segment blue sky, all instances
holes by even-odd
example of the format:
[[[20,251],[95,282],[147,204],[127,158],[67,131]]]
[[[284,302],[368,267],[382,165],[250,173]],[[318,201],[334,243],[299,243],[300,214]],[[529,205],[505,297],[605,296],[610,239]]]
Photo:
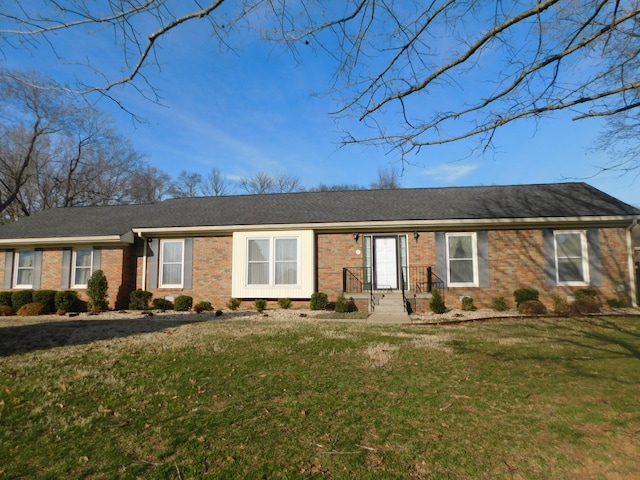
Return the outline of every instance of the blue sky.
[[[162,97],[160,105],[145,99],[131,87],[113,91],[127,108],[147,120],[144,124],[133,122],[131,116],[106,99],[99,100],[98,107],[112,114],[119,129],[145,157],[147,162],[175,177],[183,170],[205,174],[215,166],[232,181],[261,171],[298,176],[303,186],[312,187],[324,184],[356,184],[367,186],[377,178],[379,168],[400,167],[398,153],[379,148],[354,145],[340,148],[341,130],[352,126],[349,119],[338,121],[327,114],[337,108],[336,98],[320,94],[328,89],[334,67],[320,51],[302,50],[297,60],[279,47],[263,42],[250,35],[232,38],[236,51],[223,50],[209,35],[206,23],[192,23],[163,40],[158,51],[161,69],[151,68],[144,73]],[[582,180],[633,205],[640,206],[640,190],[635,174],[606,173],[592,177],[610,159],[592,148],[601,126],[600,120],[571,121],[570,111],[537,122],[525,121],[500,129],[495,141],[496,149],[483,155],[473,151],[475,140],[422,149],[417,155],[410,154],[401,181],[402,187],[427,187],[535,183]],[[81,39],[63,39],[62,59],[56,59],[45,45],[28,55],[20,51],[6,51],[0,66],[7,68],[40,69],[61,81],[71,75],[67,61],[73,56],[107,64],[117,55],[116,48],[103,37],[89,35]]]

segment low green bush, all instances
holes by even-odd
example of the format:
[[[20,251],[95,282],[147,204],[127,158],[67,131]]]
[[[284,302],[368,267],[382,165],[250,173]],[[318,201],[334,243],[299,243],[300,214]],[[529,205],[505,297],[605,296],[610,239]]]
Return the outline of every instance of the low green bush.
[[[292,302],[290,298],[279,298],[277,302],[280,308],[284,309],[288,309],[291,308]]]
[[[11,297],[11,301],[14,311],[19,311],[21,307],[25,305],[33,302],[33,290],[20,290],[12,293]]]
[[[574,292],[574,298],[577,300],[584,298],[596,298],[597,294],[596,290],[589,288],[582,288],[584,289],[579,289]]]
[[[46,313],[46,308],[43,304],[36,302],[32,302],[21,306],[17,313],[18,316],[37,316],[42,315]]]
[[[12,304],[11,297],[13,292],[7,291],[0,291],[0,306],[12,306]]]
[[[626,301],[621,299],[615,298],[610,298],[606,300],[607,304],[610,308],[625,308],[627,305]]]
[[[152,301],[152,305],[153,309],[160,310],[169,310],[173,309],[173,305],[172,302],[164,298],[154,298]]]
[[[547,309],[541,301],[536,299],[532,300],[527,300],[523,302],[518,305],[518,313],[526,315],[543,315],[547,313]]]
[[[78,295],[76,291],[68,290],[64,291],[57,291],[54,297],[54,304],[56,311],[71,312],[77,310],[78,305]]]
[[[558,296],[553,296],[553,300],[554,304],[553,309],[553,313],[560,316],[571,316],[573,313],[573,309],[572,305],[565,300],[565,299]]]
[[[201,301],[197,304],[201,309],[201,311],[213,311],[214,309],[212,303],[208,301]]]
[[[149,303],[153,295],[151,292],[142,289],[138,289],[130,292],[130,297],[129,310],[147,310],[149,307]]]
[[[267,301],[263,299],[256,299],[254,302],[254,306],[256,310],[260,313],[261,313],[265,310],[267,305]]]
[[[521,304],[527,301],[534,300],[539,300],[539,291],[533,288],[526,287],[519,289],[515,290],[513,293],[517,308]]]
[[[344,293],[340,293],[337,298],[335,303],[334,310],[337,313],[347,313],[351,312],[355,310],[355,305],[352,299],[346,299]]]
[[[477,310],[477,306],[476,308],[473,303],[473,298],[467,296],[462,298],[461,302],[461,306],[463,311],[473,311]]]
[[[491,306],[492,310],[503,312],[501,311],[506,311],[508,307],[506,299],[503,297],[498,297],[493,299]]]
[[[189,311],[193,304],[193,298],[188,295],[178,295],[174,300],[174,309],[177,311]]]
[[[444,300],[442,296],[438,290],[434,290],[432,293],[432,298],[430,302],[430,308],[434,313],[439,314],[443,314],[448,311]]]
[[[240,306],[241,304],[241,300],[236,298],[230,298],[226,305],[227,305],[228,308],[233,311],[237,310]]]
[[[326,310],[328,303],[328,295],[322,292],[316,292],[311,295],[310,304],[310,310]]]
[[[56,291],[52,290],[34,290],[32,296],[33,302],[40,303],[44,305],[46,313],[52,313],[56,311],[55,303],[55,299]]]

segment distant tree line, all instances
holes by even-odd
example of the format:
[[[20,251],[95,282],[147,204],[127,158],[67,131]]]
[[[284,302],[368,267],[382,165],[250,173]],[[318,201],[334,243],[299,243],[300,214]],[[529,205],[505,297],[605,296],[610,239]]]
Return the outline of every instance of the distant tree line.
[[[53,81],[37,73],[14,75],[5,70],[0,77],[0,223],[7,223],[49,208],[60,207],[156,203],[168,198],[228,195],[234,193],[259,194],[305,191],[298,176],[259,172],[236,181],[231,180],[215,167],[205,174],[183,171],[175,178],[147,163],[127,138],[118,133],[112,121],[107,115],[78,97],[58,88],[42,89],[41,85],[53,85]],[[371,183],[370,188],[400,188],[400,172],[396,167],[378,170],[378,181]],[[351,190],[367,188],[359,185],[320,185],[307,190],[314,191]]]

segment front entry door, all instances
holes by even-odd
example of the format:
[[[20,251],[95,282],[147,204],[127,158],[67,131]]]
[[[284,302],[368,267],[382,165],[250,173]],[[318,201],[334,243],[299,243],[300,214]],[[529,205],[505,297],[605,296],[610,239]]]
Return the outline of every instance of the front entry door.
[[[398,289],[398,274],[397,267],[398,263],[397,254],[397,237],[374,237],[374,259],[375,265],[374,269],[375,275],[375,288],[380,289]]]

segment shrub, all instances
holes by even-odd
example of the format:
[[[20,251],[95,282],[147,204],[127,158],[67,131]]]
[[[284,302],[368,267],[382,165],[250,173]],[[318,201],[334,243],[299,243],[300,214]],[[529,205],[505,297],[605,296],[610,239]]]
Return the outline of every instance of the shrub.
[[[193,297],[186,295],[180,295],[175,298],[174,303],[174,309],[177,311],[186,311],[190,310],[193,304]]]
[[[36,316],[41,315],[46,313],[45,307],[42,303],[36,302],[32,302],[21,306],[17,313],[18,316]]]
[[[130,292],[130,298],[129,309],[134,310],[147,310],[149,307],[149,303],[151,299],[153,294],[151,292],[144,290],[138,289]]]
[[[241,300],[236,298],[230,298],[228,302],[227,301],[227,306],[230,310],[234,311],[238,309],[239,308],[241,304]]]
[[[263,299],[256,299],[254,302],[254,306],[256,310],[260,313],[261,313],[265,310],[267,305],[267,301]]]
[[[553,308],[553,312],[558,315],[563,316],[568,316],[572,315],[573,311],[572,305],[569,304],[565,299],[558,296],[553,296],[553,300],[554,304]]]
[[[193,311],[198,314],[202,312],[203,310],[202,306],[198,303],[193,306]]]
[[[579,289],[574,292],[574,298],[577,300],[584,298],[596,298],[597,294],[596,290],[589,288],[582,288],[584,289]]]
[[[197,304],[201,309],[201,311],[212,311],[214,310],[212,305],[211,302],[207,301],[201,301]]]
[[[291,308],[292,303],[290,298],[279,298],[277,302],[280,308],[284,309],[288,309]]]
[[[52,290],[35,290],[32,295],[33,302],[40,303],[44,305],[45,309],[45,313],[52,313],[56,311],[55,302],[55,297],[56,291]]]
[[[33,302],[33,290],[20,290],[12,293],[11,298],[12,306],[15,311],[19,311],[22,306]]]
[[[14,311],[12,307],[9,305],[0,305],[0,316],[10,316],[14,315]]]
[[[334,311],[338,313],[348,313],[355,310],[355,306],[352,300],[346,300],[344,293],[340,293],[337,298],[334,307]]]
[[[573,302],[573,306],[575,310],[578,314],[584,314],[599,313],[601,310],[600,306],[600,302],[595,297],[589,296],[578,298]]]
[[[173,309],[173,304],[168,300],[164,298],[156,298],[152,300],[152,307],[157,310],[169,310]]]
[[[320,292],[316,292],[311,295],[310,304],[310,310],[326,310],[328,303],[328,298],[327,294]]]
[[[78,301],[78,296],[76,291],[66,290],[68,291],[57,291],[54,297],[54,303],[56,311],[60,311],[68,312],[76,310]]]
[[[612,308],[625,308],[627,305],[625,301],[626,300],[615,298],[611,298],[606,300],[608,306]]]
[[[523,303],[527,301],[534,300],[539,300],[539,293],[537,289],[526,287],[519,289],[515,290],[513,294],[515,299],[516,305],[518,307]]]
[[[443,298],[438,290],[434,290],[432,294],[432,298],[430,304],[430,308],[434,313],[438,314],[442,314],[448,312]]]
[[[493,310],[502,312],[503,311],[507,310],[507,302],[505,298],[503,297],[498,297],[493,299],[491,307]]]
[[[462,309],[464,311],[474,311],[478,309],[474,306],[472,297],[463,297],[461,301]]]
[[[11,302],[12,292],[8,291],[0,291],[0,306],[12,306],[12,300]]]
[[[217,311],[216,309],[215,316],[221,316],[223,315],[223,311],[219,309]]]
[[[518,313],[526,315],[542,315],[547,313],[547,309],[543,303],[536,299],[531,300],[527,300],[523,302],[518,305]]]
[[[87,282],[87,288],[86,292],[89,299],[87,310],[98,314],[101,311],[106,311],[108,308],[107,296],[108,298],[108,282],[104,273],[102,270],[95,270]]]

